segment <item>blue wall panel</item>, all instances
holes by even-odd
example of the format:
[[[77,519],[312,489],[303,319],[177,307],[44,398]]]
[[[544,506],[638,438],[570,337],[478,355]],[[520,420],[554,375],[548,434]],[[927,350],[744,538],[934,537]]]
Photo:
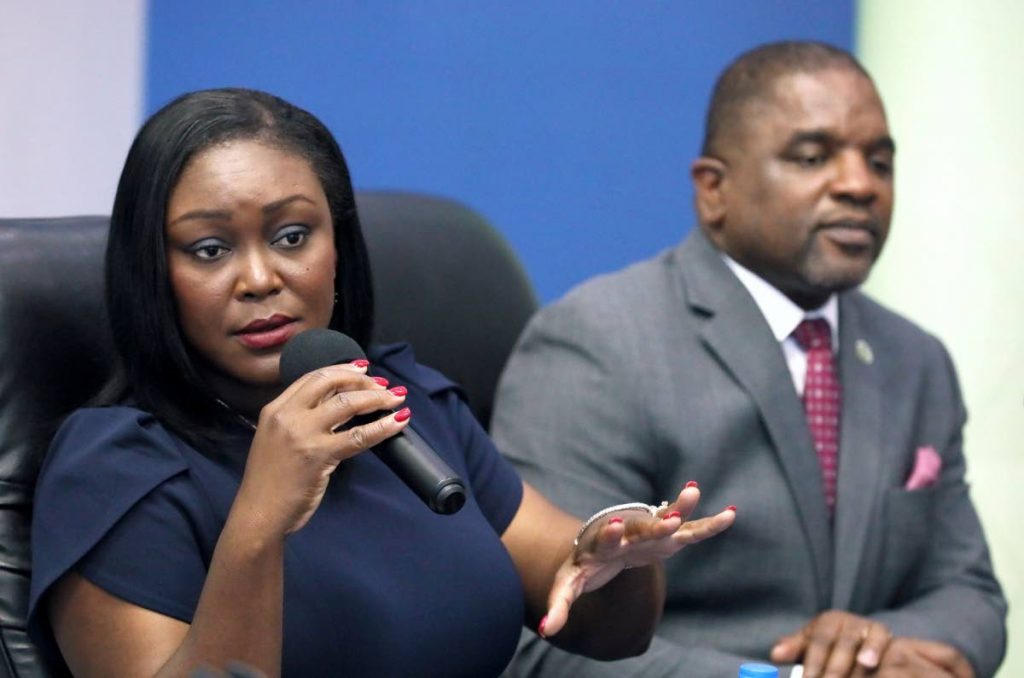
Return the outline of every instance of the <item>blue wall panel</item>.
[[[508,3],[464,0],[404,2],[315,2],[150,0],[146,106],[149,113],[182,91],[204,87],[232,85],[267,89],[311,110],[328,124],[346,151],[357,187],[423,190],[456,198],[480,210],[507,235],[524,260],[543,300],[549,301],[593,274],[618,268],[677,242],[693,223],[687,165],[698,150],[704,107],[715,75],[734,55],[760,42],[784,38],[816,38],[851,49],[853,36],[853,1],[614,2],[610,0]]]

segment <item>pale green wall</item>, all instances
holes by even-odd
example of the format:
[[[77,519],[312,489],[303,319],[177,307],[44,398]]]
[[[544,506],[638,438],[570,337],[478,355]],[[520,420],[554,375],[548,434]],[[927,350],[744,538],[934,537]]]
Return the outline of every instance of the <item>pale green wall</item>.
[[[879,87],[897,143],[896,208],[890,241],[866,288],[869,293],[939,336],[951,351],[959,373],[970,418],[964,437],[973,497],[992,547],[997,573],[1011,603],[1009,652],[1000,677],[1024,676],[1024,404],[1024,3],[1007,0],[861,0],[858,7],[858,52]]]

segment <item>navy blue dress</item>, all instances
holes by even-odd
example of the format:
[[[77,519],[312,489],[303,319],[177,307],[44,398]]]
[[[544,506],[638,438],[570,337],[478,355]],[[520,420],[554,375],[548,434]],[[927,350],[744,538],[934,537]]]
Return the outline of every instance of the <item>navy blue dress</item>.
[[[376,373],[409,387],[410,424],[469,486],[466,505],[453,516],[435,515],[372,454],[362,454],[341,463],[309,524],[286,540],[283,667],[285,676],[497,676],[513,655],[523,622],[524,604],[520,580],[499,538],[520,506],[522,483],[474,419],[452,383],[433,370],[416,364],[408,346],[394,345],[377,348],[370,356]],[[33,572],[30,603],[30,633],[46,652],[58,654],[45,613],[45,595],[59,577],[72,569],[119,598],[186,622],[192,619],[219,534],[240,484],[252,432],[239,427],[234,444],[215,460],[189,447],[148,414],[128,406],[79,410],[65,422],[53,443],[38,482],[33,527]]]

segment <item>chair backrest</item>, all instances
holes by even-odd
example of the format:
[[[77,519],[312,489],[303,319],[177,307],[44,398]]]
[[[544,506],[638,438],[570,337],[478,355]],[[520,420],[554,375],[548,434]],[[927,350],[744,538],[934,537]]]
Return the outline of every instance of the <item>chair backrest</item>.
[[[102,264],[108,221],[106,217],[71,217],[52,219],[0,219],[0,678],[30,678],[63,674],[62,667],[46,667],[25,634],[30,557],[29,533],[34,483],[51,434],[61,419],[91,396],[108,375],[112,352],[102,300]],[[496,380],[519,333],[538,302],[522,266],[504,238],[477,213],[451,200],[402,192],[358,192],[357,201],[371,259],[377,308],[376,340],[412,342],[419,361],[437,368],[464,387],[470,406],[482,423],[488,425]]]
[[[478,213],[451,200],[418,194],[385,192],[359,192],[356,199],[370,255],[376,304],[375,338],[378,342],[407,341],[413,345],[418,360],[441,371],[464,388],[470,407],[481,423],[489,426],[494,393],[500,373],[524,325],[537,308],[538,301],[528,277],[507,241]]]

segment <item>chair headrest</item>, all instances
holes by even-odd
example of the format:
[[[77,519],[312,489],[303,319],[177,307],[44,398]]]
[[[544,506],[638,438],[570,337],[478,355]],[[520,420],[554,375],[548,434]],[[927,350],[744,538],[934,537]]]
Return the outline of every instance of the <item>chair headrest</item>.
[[[523,327],[539,304],[526,272],[506,239],[476,211],[449,199],[409,193],[360,192],[356,198],[372,266],[376,311],[374,338],[377,342],[408,341],[413,345],[418,361],[437,369],[463,387],[470,406],[480,423],[489,425],[493,397],[501,371]]]
[[[38,450],[46,446],[54,428],[64,416],[92,395],[108,376],[112,350],[102,298],[102,262],[109,219],[100,216],[51,219],[0,220],[0,366],[0,481],[33,483],[40,460]]]

